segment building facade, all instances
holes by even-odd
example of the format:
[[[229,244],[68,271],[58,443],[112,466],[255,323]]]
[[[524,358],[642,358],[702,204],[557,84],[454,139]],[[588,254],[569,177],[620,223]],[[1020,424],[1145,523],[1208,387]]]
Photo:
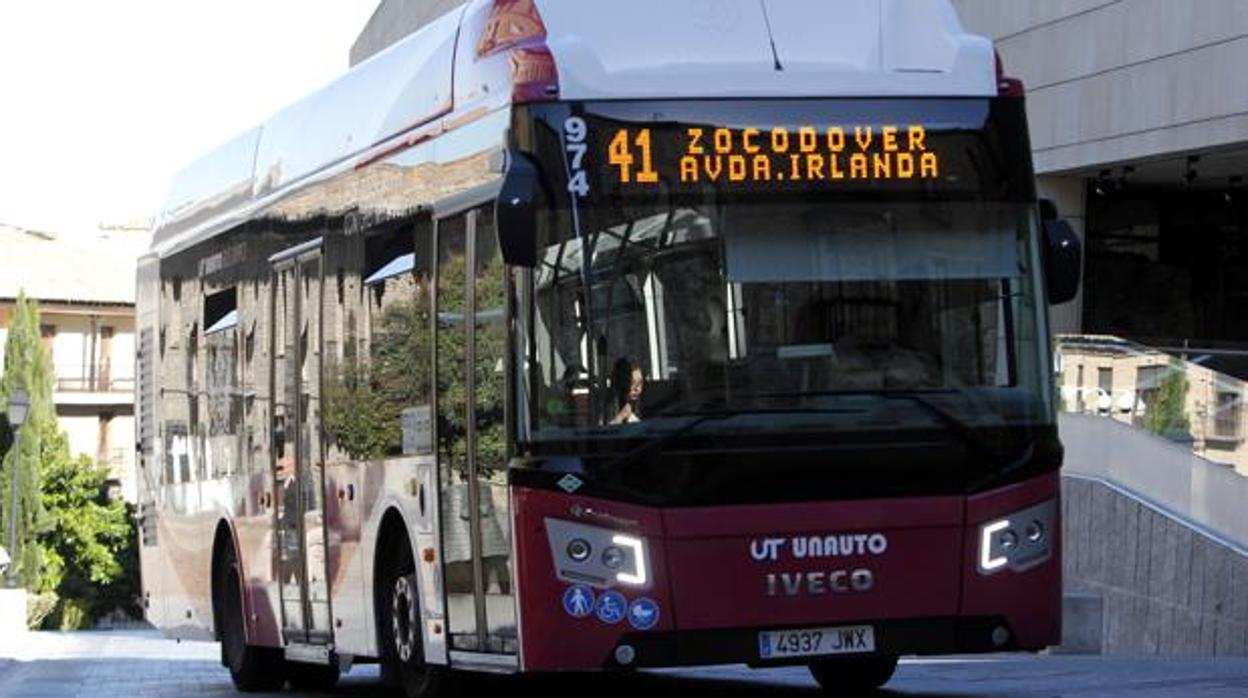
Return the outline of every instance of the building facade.
[[[104,227],[92,234],[68,236],[0,224],[0,290],[0,365],[15,300],[20,292],[38,302],[41,315],[41,334],[55,372],[54,399],[59,426],[66,432],[72,455],[86,455],[109,468],[114,484],[128,501],[136,500],[134,397],[135,336],[134,261],[147,242],[147,229],[137,226]]]
[[[1156,431],[1158,411],[1181,410],[1185,420],[1162,435],[1189,444],[1197,454],[1248,475],[1248,426],[1243,406],[1248,376],[1248,92],[1242,66],[1248,65],[1248,3],[1241,0],[1065,0],[1061,2],[1003,2],[999,0],[954,0],[968,30],[992,37],[1008,74],[1021,78],[1026,86],[1033,153],[1041,195],[1051,198],[1084,240],[1085,263],[1081,296],[1053,311],[1054,331],[1075,335],[1063,341],[1059,379],[1066,411],[1100,414]]]
[[[1248,188],[1248,94],[1242,67],[1248,64],[1248,4],[1239,0],[1072,0],[1060,2],[1002,2],[998,0],[955,0],[967,29],[993,38],[1008,74],[1021,78],[1026,86],[1033,151],[1040,189],[1085,238],[1085,275],[1082,296],[1054,312],[1056,331],[1119,335],[1151,346],[1189,348],[1195,353],[1208,353],[1221,369],[1243,376],[1248,374]]]

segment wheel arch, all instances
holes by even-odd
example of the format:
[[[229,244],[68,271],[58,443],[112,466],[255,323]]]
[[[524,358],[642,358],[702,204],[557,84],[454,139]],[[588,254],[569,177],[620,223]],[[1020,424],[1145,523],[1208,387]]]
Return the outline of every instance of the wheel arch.
[[[380,606],[382,595],[378,593],[384,578],[383,571],[394,553],[398,551],[405,541],[414,562],[417,558],[409,527],[399,508],[391,506],[383,514],[378,525],[376,541],[373,552],[372,565],[372,609],[376,619]]]
[[[387,578],[386,570],[392,565],[405,546],[415,574],[418,580],[426,570],[421,569],[417,548],[417,534],[410,526],[404,509],[398,502],[390,502],[378,520],[372,563],[370,567],[372,578],[369,590],[370,602],[367,607],[372,611],[373,638],[376,650],[376,656],[384,662],[387,642],[383,635],[384,629],[380,621],[383,617],[383,604],[388,597],[387,590],[383,588]],[[419,618],[423,618],[428,610],[426,600],[419,592],[419,580],[413,598]]]
[[[229,561],[231,557],[238,568],[239,590],[243,609],[250,607],[246,586],[243,582],[246,578],[235,532],[229,519],[223,518],[218,521],[214,534],[211,562],[211,602],[213,626],[212,633],[214,639],[220,640],[223,625],[222,618],[224,603],[223,593],[229,568]],[[244,634],[249,634],[250,623],[243,622]]]

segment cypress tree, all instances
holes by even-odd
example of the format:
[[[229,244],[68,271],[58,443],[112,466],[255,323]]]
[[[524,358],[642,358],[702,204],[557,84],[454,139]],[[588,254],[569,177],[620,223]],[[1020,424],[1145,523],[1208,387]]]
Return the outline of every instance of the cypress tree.
[[[30,406],[18,441],[6,417],[0,437],[5,454],[0,469],[0,540],[8,546],[12,478],[15,467],[20,469],[18,503],[17,550],[10,552],[22,584],[29,590],[42,592],[44,553],[36,537],[47,524],[41,498],[41,462],[45,440],[59,437],[53,398],[53,372],[49,356],[42,346],[40,331],[40,315],[36,303],[20,293],[14,308],[5,348],[3,373],[0,377],[0,406],[7,407],[9,396],[16,390],[24,390],[30,398]],[[20,458],[16,445],[20,442]]]
[[[1157,435],[1177,441],[1191,442],[1190,423],[1186,411],[1186,400],[1189,386],[1184,365],[1177,362],[1171,362],[1164,378],[1159,382],[1156,397],[1145,414],[1144,425],[1146,429]]]

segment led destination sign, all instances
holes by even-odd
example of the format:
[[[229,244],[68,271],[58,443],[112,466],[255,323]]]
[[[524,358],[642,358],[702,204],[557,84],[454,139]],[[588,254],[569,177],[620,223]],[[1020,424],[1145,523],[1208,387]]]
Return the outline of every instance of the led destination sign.
[[[649,127],[615,129],[607,141],[606,158],[615,185],[656,186],[662,181],[671,184],[728,183],[746,186],[788,183],[884,182],[900,180],[935,180],[941,178],[941,155],[929,146],[928,131],[921,125],[845,126],[835,125],[740,129],[696,127],[657,130]]]
[[[844,201],[870,199],[1033,201],[1034,181],[1028,174],[1031,160],[1022,110],[1016,103],[987,99],[814,99],[810,100],[679,100],[535,105],[519,112],[517,136],[521,151],[531,153],[548,182],[554,205],[614,206],[624,202],[674,197],[682,201],[702,201],[708,196],[728,196],[761,201],[781,197],[829,197]]]

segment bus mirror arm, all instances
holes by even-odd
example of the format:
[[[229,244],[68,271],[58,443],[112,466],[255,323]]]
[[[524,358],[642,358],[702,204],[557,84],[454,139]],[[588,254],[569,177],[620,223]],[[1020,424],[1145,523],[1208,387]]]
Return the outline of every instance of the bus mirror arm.
[[[537,167],[526,155],[512,151],[508,153],[508,165],[506,174],[496,202],[496,219],[500,246],[505,262],[511,265],[531,268],[537,266],[537,211],[541,193]]]
[[[1045,273],[1048,299],[1050,304],[1055,305],[1073,300],[1078,292],[1082,274],[1082,243],[1076,233],[1065,220],[1057,218],[1055,206],[1049,200],[1042,200],[1040,208],[1043,229],[1042,260]]]

